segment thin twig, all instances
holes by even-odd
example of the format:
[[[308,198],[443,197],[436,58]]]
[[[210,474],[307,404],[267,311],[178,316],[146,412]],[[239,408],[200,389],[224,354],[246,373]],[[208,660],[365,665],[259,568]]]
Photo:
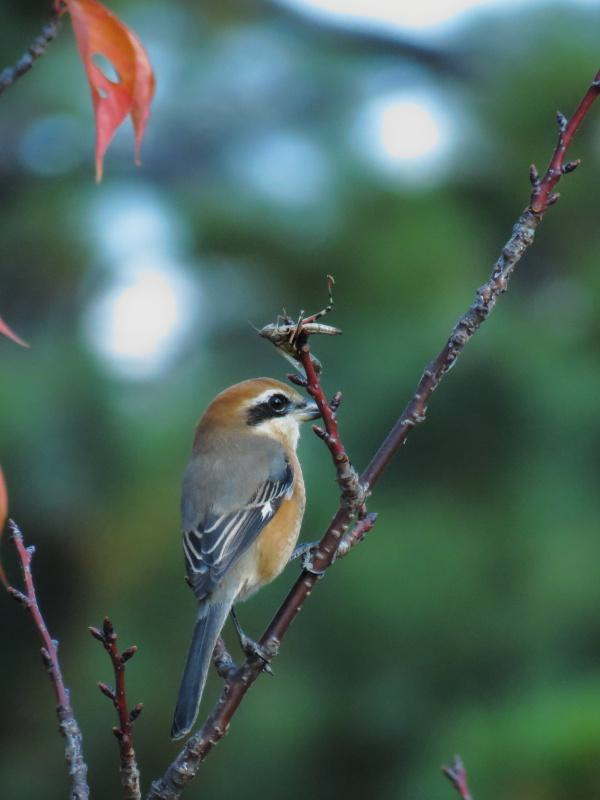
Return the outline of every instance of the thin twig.
[[[463,800],[473,800],[467,781],[467,773],[460,755],[455,755],[451,766],[443,765],[441,768],[444,775],[446,776]]]
[[[9,520],[9,528],[11,532],[11,538],[17,552],[22,571],[25,589],[24,593],[12,586],[8,586],[8,593],[29,612],[42,641],[41,655],[51,681],[56,698],[60,733],[66,740],[65,755],[71,777],[71,800],[89,800],[89,788],[87,782],[87,766],[83,756],[82,735],[76,720],[70,703],[69,690],[65,687],[58,656],[58,642],[51,637],[39,607],[31,568],[31,564],[35,551],[35,547],[26,547],[20,530],[14,521]]]
[[[115,678],[115,689],[102,682],[98,684],[101,693],[111,700],[117,712],[119,722],[119,726],[112,729],[119,744],[120,758],[120,773],[123,792],[123,800],[141,800],[140,775],[133,746],[133,725],[144,707],[139,703],[129,710],[127,701],[125,672],[127,662],[137,653],[137,646],[132,646],[121,652],[117,646],[117,636],[111,621],[107,616],[104,620],[102,630],[93,627],[89,628],[90,634],[101,643],[111,659]]]
[[[529,170],[533,187],[529,206],[524,210],[514,226],[511,235],[494,266],[489,280],[477,290],[475,300],[455,325],[445,346],[424,372],[413,396],[386,438],[361,476],[361,480],[367,489],[371,488],[414,428],[425,420],[428,404],[432,394],[453,365],[467,343],[492,311],[500,295],[506,292],[510,278],[517,264],[534,240],[535,232],[549,207],[558,201],[559,195],[552,192],[561,177],[575,169],[579,161],[564,163],[564,158],[576,132],[600,92],[600,70],[577,107],[571,119],[567,120],[561,113],[558,117],[559,131],[558,141],[545,176],[540,181],[534,166]]]
[[[335,560],[339,560],[347,555],[353,547],[363,541],[367,533],[371,531],[377,521],[378,515],[376,512],[368,512],[363,518],[358,520],[354,526],[343,536],[337,549],[335,556]]]
[[[530,202],[530,208],[533,213],[543,214],[548,207],[558,201],[560,195],[552,193],[554,188],[562,176],[575,170],[582,163],[579,159],[565,163],[564,159],[576,133],[587,114],[591,106],[600,94],[600,69],[569,120],[559,111],[556,116],[559,129],[558,141],[543,179],[539,181],[535,165],[530,166],[530,177],[533,187]]]
[[[5,68],[0,74],[0,94],[10,87],[23,75],[31,69],[36,60],[44,54],[49,44],[57,35],[59,31],[61,23],[60,17],[62,12],[54,8],[51,13],[49,21],[45,24],[40,35],[39,34],[29,47],[24,55],[13,65]]]
[[[272,657],[277,654],[282,639],[318,580],[333,561],[341,543],[348,542],[347,533],[357,515],[366,519],[365,499],[413,428],[424,420],[430,397],[472,336],[491,312],[499,296],[506,291],[511,274],[525,251],[533,242],[535,231],[546,211],[557,200],[551,191],[562,175],[575,168],[564,163],[565,151],[598,94],[600,72],[594,80],[570,121],[560,118],[561,134],[549,168],[540,182],[534,170],[530,173],[534,189],[528,206],[519,217],[511,235],[493,269],[490,279],[478,291],[474,302],[457,323],[443,349],[425,370],[413,397],[361,476],[357,478],[339,436],[335,414],[339,397],[328,403],[319,383],[317,367],[308,347],[308,336],[312,333],[330,333],[336,330],[317,324],[313,332],[287,319],[265,327],[260,333],[285,351],[286,357],[301,361],[307,378],[294,376],[294,382],[304,385],[318,403],[324,422],[324,431],[318,431],[332,454],[342,494],[340,505],[311,559],[306,565],[260,640],[261,649]],[[227,679],[221,696],[201,728],[191,737],[160,779],[152,784],[146,800],[177,800],[185,787],[196,775],[202,762],[225,734],[232,718],[249,688],[262,672],[263,660],[251,656]]]

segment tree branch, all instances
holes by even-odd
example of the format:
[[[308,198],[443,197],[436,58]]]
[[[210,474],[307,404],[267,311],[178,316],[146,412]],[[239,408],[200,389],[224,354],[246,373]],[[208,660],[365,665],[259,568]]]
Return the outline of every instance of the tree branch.
[[[397,451],[403,445],[411,431],[426,418],[427,407],[432,394],[471,338],[492,311],[500,295],[506,292],[513,271],[525,252],[533,243],[536,230],[549,207],[558,201],[559,195],[551,192],[563,175],[571,172],[579,165],[580,160],[564,163],[565,156],[575,134],[600,92],[600,70],[589,87],[569,121],[560,112],[557,118],[559,126],[559,137],[547,171],[540,181],[534,165],[530,169],[530,177],[533,187],[528,207],[524,209],[513,228],[512,234],[494,265],[489,280],[477,290],[475,300],[455,325],[445,346],[425,370],[414,394],[383,443],[360,477],[367,490],[374,485]]]
[[[87,766],[84,760],[82,745],[82,735],[70,704],[69,692],[64,683],[58,656],[58,642],[51,637],[39,607],[31,568],[31,564],[35,551],[35,547],[25,547],[22,534],[15,522],[10,520],[8,524],[11,531],[11,537],[21,565],[25,589],[25,594],[11,585],[7,587],[9,594],[29,612],[42,640],[41,656],[51,681],[56,697],[60,733],[66,740],[65,755],[71,777],[71,800],[89,800],[89,791],[87,780]]]
[[[39,34],[29,47],[26,52],[15,64],[5,68],[0,74],[0,94],[10,87],[23,75],[31,69],[36,60],[44,54],[49,44],[57,35],[59,31],[61,23],[60,18],[61,12],[55,8],[52,12],[49,20],[44,26],[40,35]]]
[[[132,646],[121,652],[116,645],[117,637],[111,621],[107,616],[104,620],[102,630],[93,627],[89,628],[90,634],[101,643],[111,659],[115,678],[115,689],[102,682],[98,684],[101,693],[110,699],[116,709],[119,721],[119,726],[112,729],[119,743],[121,784],[123,789],[123,800],[141,800],[140,775],[133,746],[133,726],[135,721],[141,713],[143,706],[140,702],[129,711],[127,702],[125,673],[126,669],[126,663],[137,653],[137,646]]]
[[[320,407],[325,429],[316,431],[327,445],[333,458],[342,495],[339,507],[317,547],[260,640],[262,650],[272,657],[277,655],[281,641],[318,580],[331,564],[342,542],[345,547],[362,539],[366,530],[365,499],[411,431],[424,420],[431,395],[471,338],[492,311],[499,296],[505,292],[515,267],[534,239],[535,232],[547,210],[558,198],[551,192],[563,175],[573,170],[578,162],[564,163],[564,157],[576,131],[599,93],[600,77],[598,73],[570,120],[559,116],[559,139],[548,169],[540,182],[534,167],[530,172],[533,189],[528,206],[522,213],[492,270],[489,280],[478,290],[474,301],[456,324],[442,350],[426,369],[412,398],[360,477],[352,467],[339,435],[335,413],[340,396],[328,403],[319,381],[319,366],[310,352],[308,342],[310,334],[338,332],[316,322],[323,312],[295,323],[288,319],[266,327],[259,333],[281,349],[287,357],[302,364],[307,379],[294,377],[294,382],[304,385]],[[146,800],[177,800],[185,787],[196,775],[202,762],[225,734],[232,718],[249,688],[262,672],[263,661],[255,656],[248,658],[235,672],[227,677],[221,696],[201,728],[193,734],[162,777],[153,784]],[[349,533],[349,528],[358,516],[358,527]]]
[[[461,758],[459,755],[455,755],[451,766],[445,765],[441,768],[443,773],[448,779],[463,800],[473,800],[467,781],[467,773]]]
[[[533,213],[543,214],[545,210],[559,199],[560,195],[551,193],[562,176],[575,170],[582,163],[579,159],[565,163],[564,158],[578,129],[585,118],[590,108],[600,93],[600,69],[590,85],[573,114],[569,120],[559,111],[556,116],[559,129],[558,141],[543,179],[539,181],[535,165],[530,166],[530,178],[534,187],[530,200],[530,208]]]

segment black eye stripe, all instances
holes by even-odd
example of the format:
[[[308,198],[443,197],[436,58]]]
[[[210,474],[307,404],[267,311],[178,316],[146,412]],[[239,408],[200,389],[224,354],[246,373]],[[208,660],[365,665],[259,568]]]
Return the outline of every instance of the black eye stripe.
[[[289,398],[282,394],[278,393],[270,396],[267,400],[250,408],[247,413],[248,425],[256,425],[266,420],[284,416],[288,411],[291,404]]]

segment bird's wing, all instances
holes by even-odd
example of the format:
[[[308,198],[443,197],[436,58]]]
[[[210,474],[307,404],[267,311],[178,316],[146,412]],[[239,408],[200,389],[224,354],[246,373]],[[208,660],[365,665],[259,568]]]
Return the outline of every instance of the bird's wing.
[[[271,474],[259,487],[246,503],[232,511],[218,515],[209,511],[197,526],[183,531],[183,546],[188,577],[198,599],[202,600],[214,590],[228,569],[248,548],[273,517],[293,485],[293,472],[289,463],[285,459],[276,474]]]

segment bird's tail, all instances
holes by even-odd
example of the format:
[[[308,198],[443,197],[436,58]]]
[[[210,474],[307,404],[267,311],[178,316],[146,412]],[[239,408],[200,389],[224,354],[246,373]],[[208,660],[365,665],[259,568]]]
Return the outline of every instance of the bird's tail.
[[[172,739],[178,739],[189,733],[197,717],[201,699],[211,662],[215,644],[224,625],[231,608],[232,603],[226,601],[222,603],[208,603],[201,607],[196,621],[183,675],[181,682],[171,730]]]

